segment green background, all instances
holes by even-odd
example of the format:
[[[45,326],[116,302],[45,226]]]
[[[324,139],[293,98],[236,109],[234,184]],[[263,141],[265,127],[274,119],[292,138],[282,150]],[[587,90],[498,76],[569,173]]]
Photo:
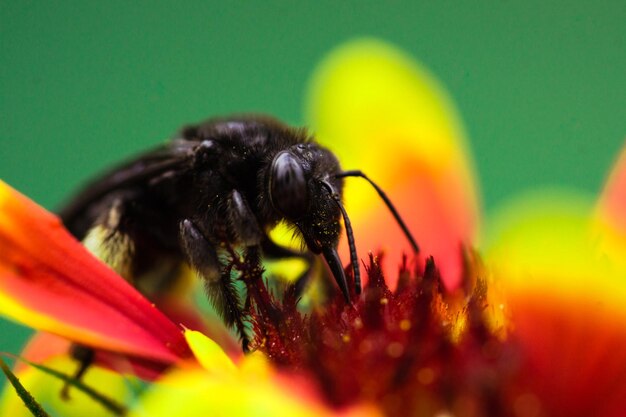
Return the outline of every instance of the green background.
[[[596,193],[626,134],[626,1],[607,2],[553,1],[434,2],[329,2],[201,2],[178,4],[147,2],[0,2],[0,178],[52,210],[84,179],[117,160],[164,140],[182,124],[218,114],[248,111],[267,112],[292,123],[302,123],[303,94],[311,71],[323,56],[341,42],[361,36],[374,36],[394,43],[422,61],[439,77],[456,101],[467,128],[482,188],[483,203],[487,211],[521,190],[545,184],[573,186]],[[0,351],[18,352],[28,331],[0,318]]]

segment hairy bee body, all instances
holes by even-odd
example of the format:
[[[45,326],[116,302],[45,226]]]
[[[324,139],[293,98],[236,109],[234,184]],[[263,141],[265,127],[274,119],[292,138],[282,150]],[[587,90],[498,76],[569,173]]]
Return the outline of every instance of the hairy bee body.
[[[341,227],[341,213],[325,188],[329,184],[334,192],[341,194],[343,179],[335,177],[341,170],[334,155],[307,136],[305,130],[291,128],[273,119],[264,117],[241,117],[229,119],[217,119],[186,128],[169,143],[126,163],[91,183],[60,211],[61,220],[77,238],[83,240],[97,255],[150,296],[166,288],[180,265],[187,262],[204,278],[209,296],[227,324],[241,326],[237,295],[226,293],[232,287],[221,260],[224,249],[258,248],[265,257],[281,257],[295,254],[274,244],[266,234],[282,219],[293,224],[313,253],[335,254]]]
[[[89,184],[59,212],[66,227],[96,255],[153,300],[165,292],[178,275],[181,265],[189,264],[203,280],[208,297],[227,325],[237,329],[245,351],[248,343],[243,308],[238,291],[233,284],[232,267],[238,253],[249,253],[248,260],[260,268],[261,258],[280,258],[298,256],[311,263],[315,254],[323,257],[347,303],[351,303],[349,286],[337,250],[343,219],[349,245],[355,295],[361,291],[359,263],[350,222],[342,203],[343,178],[360,177],[366,179],[377,191],[417,252],[417,244],[399,214],[383,191],[360,170],[342,171],[335,155],[320,145],[302,129],[295,129],[269,117],[244,116],[212,120],[185,128],[170,142],[116,168]],[[301,238],[307,251],[301,254],[275,244],[267,234],[280,220],[290,224]],[[310,268],[299,280],[304,283],[310,275]]]

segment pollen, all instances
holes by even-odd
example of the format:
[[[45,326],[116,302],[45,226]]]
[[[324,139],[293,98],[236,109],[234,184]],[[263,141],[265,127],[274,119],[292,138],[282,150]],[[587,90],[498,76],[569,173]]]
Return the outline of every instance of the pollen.
[[[397,358],[401,357],[404,352],[404,345],[398,342],[393,342],[388,345],[387,346],[386,351],[387,355],[393,358]]]
[[[403,331],[407,331],[411,329],[411,321],[407,319],[404,319],[400,321],[399,328]]]
[[[368,340],[364,341],[359,344],[359,353],[365,355],[372,351],[373,347],[373,344]]]
[[[433,382],[435,377],[435,373],[433,369],[429,367],[424,367],[418,371],[417,376],[418,381],[423,385],[429,385]]]

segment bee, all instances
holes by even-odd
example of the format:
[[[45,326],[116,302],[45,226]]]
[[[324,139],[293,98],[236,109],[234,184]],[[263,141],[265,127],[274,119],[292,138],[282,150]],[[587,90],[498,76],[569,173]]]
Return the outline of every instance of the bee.
[[[350,291],[337,249],[343,221],[346,231],[354,280],[354,293],[361,292],[359,264],[351,224],[342,201],[343,180],[347,177],[362,177],[374,187],[392,213],[417,253],[419,247],[386,194],[360,170],[344,171],[333,153],[319,144],[303,129],[293,128],[267,116],[243,116],[211,120],[184,128],[168,143],[123,164],[90,183],[58,213],[67,229],[105,262],[149,297],[166,290],[184,264],[191,266],[203,280],[208,298],[226,325],[237,330],[245,351],[248,343],[240,298],[224,258],[238,250],[255,249],[267,260],[298,256],[310,262],[319,254],[325,260],[346,302],[350,303]],[[300,253],[276,244],[268,234],[281,220],[290,224],[301,238],[308,252]]]

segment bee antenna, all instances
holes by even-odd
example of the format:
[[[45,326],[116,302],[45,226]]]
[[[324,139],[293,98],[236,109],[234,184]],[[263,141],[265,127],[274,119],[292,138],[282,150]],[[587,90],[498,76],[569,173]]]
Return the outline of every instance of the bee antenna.
[[[361,294],[361,282],[359,265],[355,242],[354,239],[353,231],[350,220],[341,201],[339,194],[335,191],[331,184],[326,181],[321,181],[322,185],[326,188],[332,198],[340,209],[343,218],[347,236],[350,254],[350,260],[352,265],[355,285],[355,290],[356,294]]]
[[[360,170],[350,170],[348,171],[341,172],[335,175],[336,178],[355,177],[361,177],[370,183],[374,188],[385,203],[409,241],[415,253],[419,253],[419,248],[414,238],[395,207],[382,189]]]

